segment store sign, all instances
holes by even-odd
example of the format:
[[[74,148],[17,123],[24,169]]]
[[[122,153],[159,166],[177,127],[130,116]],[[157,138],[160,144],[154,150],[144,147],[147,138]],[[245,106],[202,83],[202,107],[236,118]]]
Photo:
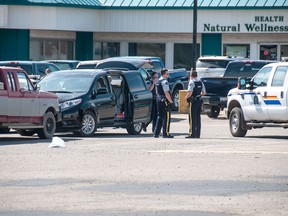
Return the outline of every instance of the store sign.
[[[213,25],[208,23],[204,23],[203,30],[203,32],[272,32],[280,33],[283,32],[288,32],[288,27],[287,22],[284,22],[285,18],[284,16],[255,16],[254,19],[254,23],[240,23],[233,25],[222,25],[216,24],[218,25]]]

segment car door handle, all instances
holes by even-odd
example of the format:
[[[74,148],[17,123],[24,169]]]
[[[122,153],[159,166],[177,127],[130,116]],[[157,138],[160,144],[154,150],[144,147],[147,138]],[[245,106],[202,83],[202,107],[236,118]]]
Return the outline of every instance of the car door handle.
[[[114,95],[113,97],[112,95],[110,98],[111,101],[114,101],[115,99]]]
[[[137,99],[138,99],[138,95],[134,95],[134,98]]]

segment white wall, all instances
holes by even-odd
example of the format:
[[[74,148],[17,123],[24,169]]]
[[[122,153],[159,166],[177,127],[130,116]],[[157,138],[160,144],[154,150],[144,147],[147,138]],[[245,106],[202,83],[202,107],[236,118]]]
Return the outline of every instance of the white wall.
[[[58,30],[71,31],[109,32],[143,32],[164,33],[191,33],[193,29],[192,23],[193,19],[193,10],[137,10],[133,9],[127,10],[119,10],[115,9],[111,10],[84,9],[80,8],[53,7],[33,6],[13,6],[8,6],[8,22],[5,26],[5,17],[2,16],[2,25],[7,28],[26,29]],[[203,32],[210,33],[204,30],[204,24],[209,24],[213,26],[221,25],[228,26],[236,26],[240,25],[241,31],[236,33],[244,33],[248,32],[244,25],[253,23],[260,24],[263,22],[255,22],[255,16],[283,16],[285,20],[277,22],[264,22],[271,25],[288,26],[288,10],[272,9],[274,10],[198,10],[198,25],[197,29],[199,33]]]

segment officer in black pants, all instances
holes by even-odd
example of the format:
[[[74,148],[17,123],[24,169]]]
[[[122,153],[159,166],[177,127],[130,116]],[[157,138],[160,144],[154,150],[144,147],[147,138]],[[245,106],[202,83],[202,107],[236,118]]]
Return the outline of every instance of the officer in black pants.
[[[201,128],[201,111],[202,103],[201,96],[206,94],[206,90],[204,84],[198,79],[197,78],[197,73],[196,71],[192,71],[190,78],[190,80],[188,86],[188,91],[185,97],[185,98],[189,104],[189,135],[185,137],[188,138],[200,138]]]
[[[151,91],[153,97],[152,104],[152,108],[151,112],[150,121],[149,122],[145,124],[144,122],[143,127],[143,131],[145,131],[146,133],[148,125],[152,122],[152,130],[153,134],[156,126],[156,125],[158,113],[157,108],[157,98],[156,89],[156,85],[158,81],[158,76],[157,72],[153,71],[151,74],[151,76],[152,80],[147,82],[148,89]]]
[[[171,98],[168,80],[169,74],[167,69],[162,69],[161,72],[161,77],[157,83],[156,85],[157,97],[157,102],[158,114],[156,126],[154,134],[154,138],[158,138],[160,133],[162,127],[163,137],[164,138],[175,138],[169,133],[170,129],[171,113],[170,107],[173,102],[172,98]]]

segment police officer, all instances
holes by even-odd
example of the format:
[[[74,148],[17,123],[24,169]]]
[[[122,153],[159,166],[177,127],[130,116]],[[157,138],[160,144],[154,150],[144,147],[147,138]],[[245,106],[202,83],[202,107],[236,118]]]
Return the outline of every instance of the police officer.
[[[171,115],[170,106],[173,102],[172,98],[171,98],[168,80],[169,74],[167,69],[162,69],[161,72],[161,77],[157,83],[156,85],[157,97],[157,104],[158,112],[157,121],[154,133],[154,138],[158,138],[162,127],[163,137],[164,138],[175,138],[169,133],[170,127]]]
[[[188,138],[200,138],[201,128],[201,111],[202,103],[201,96],[206,94],[206,90],[204,84],[198,79],[197,78],[197,73],[196,71],[192,71],[190,78],[190,80],[188,86],[188,91],[185,97],[185,98],[189,104],[189,135],[185,137]]]
[[[146,133],[148,125],[152,122],[152,132],[154,133],[155,128],[157,120],[158,113],[157,110],[157,98],[156,89],[156,85],[158,81],[158,76],[157,72],[153,71],[151,74],[151,79],[153,80],[148,81],[147,84],[148,88],[151,92],[153,97],[152,102],[152,108],[151,112],[150,121],[149,122],[145,124],[144,122],[143,127],[143,131],[145,131]]]

